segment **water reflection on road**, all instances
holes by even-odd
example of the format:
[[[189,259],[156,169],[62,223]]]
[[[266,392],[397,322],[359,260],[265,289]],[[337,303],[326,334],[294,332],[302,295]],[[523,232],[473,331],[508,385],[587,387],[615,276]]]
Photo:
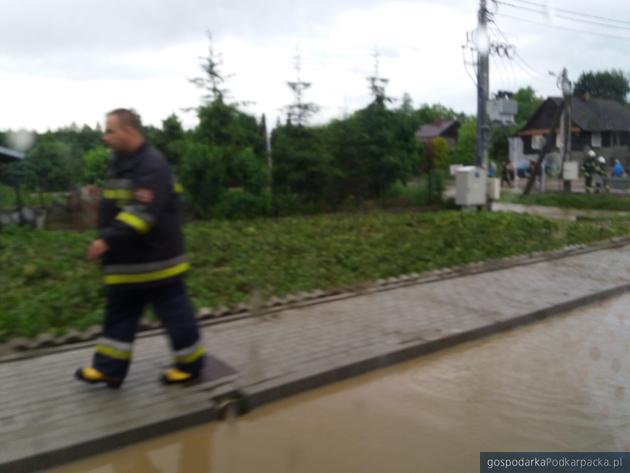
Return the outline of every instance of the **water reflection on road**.
[[[234,422],[220,423],[181,432],[50,471],[56,473],[152,473],[375,472],[452,472],[479,471],[479,451],[515,450],[526,451],[630,451],[630,359],[630,296],[624,296],[550,320],[448,350],[411,362],[292,398],[260,409]]]

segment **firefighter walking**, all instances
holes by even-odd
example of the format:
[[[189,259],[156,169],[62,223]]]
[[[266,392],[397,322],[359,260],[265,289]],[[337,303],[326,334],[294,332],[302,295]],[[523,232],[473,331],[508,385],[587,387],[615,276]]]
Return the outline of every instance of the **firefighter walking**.
[[[193,309],[182,278],[189,268],[184,251],[179,192],[178,186],[167,162],[160,153],[146,142],[142,134],[140,117],[132,110],[118,109],[107,114],[103,140],[113,152],[103,190],[103,197],[99,211],[98,238],[90,244],[86,256],[87,261],[101,261],[107,297],[102,335],[96,346],[91,366],[77,369],[75,376],[86,383],[103,383],[114,388],[120,387],[128,373],[137,326],[145,307],[150,304],[168,333],[174,356],[173,366],[163,373],[161,380],[168,384],[184,383],[198,378],[204,361],[204,351]]]

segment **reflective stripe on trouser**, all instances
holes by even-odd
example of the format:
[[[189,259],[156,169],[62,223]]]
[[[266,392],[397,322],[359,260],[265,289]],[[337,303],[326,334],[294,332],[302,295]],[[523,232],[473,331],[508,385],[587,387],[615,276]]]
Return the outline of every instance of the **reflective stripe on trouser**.
[[[184,371],[196,374],[201,367],[205,353],[205,350],[200,341],[189,347],[181,350],[175,351],[174,355],[175,357],[175,366]]]
[[[158,287],[145,288],[147,287],[112,286],[107,288],[107,306],[102,338],[95,350],[93,366],[108,376],[123,379],[127,374],[131,358],[131,345],[135,337],[138,322],[145,306],[150,303],[167,332],[175,355],[175,364],[179,369],[197,375],[203,364],[203,348],[200,343],[199,332],[193,308],[189,301],[183,281],[176,279]]]
[[[118,265],[107,265],[103,267],[104,277],[104,283],[107,285],[114,285],[148,283],[163,280],[179,276],[187,271],[191,268],[184,254],[177,257],[166,260],[149,263]]]

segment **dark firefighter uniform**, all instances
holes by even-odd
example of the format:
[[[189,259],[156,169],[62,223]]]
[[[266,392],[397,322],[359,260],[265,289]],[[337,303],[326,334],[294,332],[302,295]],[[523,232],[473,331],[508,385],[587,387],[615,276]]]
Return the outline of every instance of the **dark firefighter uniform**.
[[[593,178],[596,172],[597,164],[596,159],[589,155],[584,161],[582,165],[582,170],[585,182],[585,189],[587,193],[592,191],[593,182]]]
[[[125,378],[131,361],[132,347],[138,323],[146,305],[150,304],[168,332],[175,358],[175,368],[196,377],[202,366],[204,353],[193,309],[188,298],[182,277],[189,268],[184,249],[179,193],[182,189],[176,182],[167,162],[156,149],[145,143],[135,153],[114,153],[107,173],[99,215],[98,232],[110,248],[103,256],[102,266],[107,293],[106,313],[102,336],[96,347],[92,366],[115,384]]]

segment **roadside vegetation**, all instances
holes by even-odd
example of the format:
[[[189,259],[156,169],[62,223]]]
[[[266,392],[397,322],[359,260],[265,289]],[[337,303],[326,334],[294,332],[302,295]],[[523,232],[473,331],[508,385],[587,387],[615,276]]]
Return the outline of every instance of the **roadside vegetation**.
[[[445,211],[428,213],[384,213],[344,214],[231,221],[193,222],[185,227],[192,269],[188,279],[192,299],[198,308],[237,304],[248,300],[250,292],[255,288],[267,296],[278,296],[310,290],[344,287],[388,277],[576,244],[586,243],[629,233],[629,225],[619,219],[596,224],[554,221],[530,216],[504,213],[466,213]],[[71,328],[82,329],[101,321],[104,296],[98,268],[83,261],[84,251],[95,234],[6,227],[0,234],[0,285],[3,294],[0,300],[0,340],[18,336],[30,337],[43,332],[63,333]]]

